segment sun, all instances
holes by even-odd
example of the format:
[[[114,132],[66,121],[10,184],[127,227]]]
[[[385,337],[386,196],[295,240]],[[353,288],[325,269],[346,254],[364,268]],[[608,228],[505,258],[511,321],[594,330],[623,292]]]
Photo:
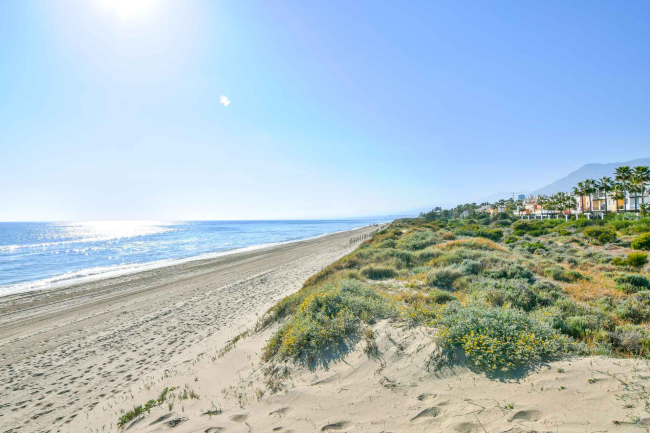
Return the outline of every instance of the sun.
[[[122,20],[129,20],[143,17],[151,13],[155,7],[157,2],[154,0],[98,0],[100,7],[107,12],[115,15]]]

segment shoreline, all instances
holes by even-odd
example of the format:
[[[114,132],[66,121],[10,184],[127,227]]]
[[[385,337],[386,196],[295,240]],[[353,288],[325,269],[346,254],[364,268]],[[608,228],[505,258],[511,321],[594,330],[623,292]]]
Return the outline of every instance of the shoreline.
[[[282,298],[299,290],[306,279],[353,250],[360,244],[350,242],[351,238],[372,232],[376,227],[370,226],[295,242],[199,260],[98,280],[0,297],[0,402],[0,432],[39,431],[49,428],[65,432],[67,424],[79,415],[79,421],[86,419],[98,403],[110,398],[124,398],[125,393],[153,374],[172,369],[202,352],[214,349],[255,322],[260,315]]]
[[[43,279],[27,281],[4,286],[0,286],[0,299],[6,296],[18,295],[43,290],[57,289],[93,281],[97,281],[168,267],[179,265],[190,262],[216,259],[224,256],[253,251],[317,239],[325,236],[354,231],[368,227],[379,226],[387,223],[371,223],[344,230],[332,232],[304,238],[295,239],[279,242],[274,242],[234,248],[216,252],[204,253],[194,256],[179,258],[165,259],[151,262],[122,264],[120,268],[103,271],[101,269],[108,269],[112,266],[89,268],[70,273],[70,272]],[[94,269],[100,269],[97,273],[75,277],[75,274],[88,273]],[[14,289],[14,287],[27,285],[30,287]]]

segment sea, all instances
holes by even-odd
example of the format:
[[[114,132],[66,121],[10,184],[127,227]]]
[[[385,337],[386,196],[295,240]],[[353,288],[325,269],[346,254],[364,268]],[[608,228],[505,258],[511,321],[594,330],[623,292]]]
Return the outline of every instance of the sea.
[[[298,241],[369,225],[391,221],[390,217],[340,220],[252,221],[184,221],[180,222],[148,221],[33,222],[18,222],[0,223],[0,296],[48,288],[69,283],[107,277],[175,264],[184,261],[209,258],[238,251],[260,248],[265,246]]]

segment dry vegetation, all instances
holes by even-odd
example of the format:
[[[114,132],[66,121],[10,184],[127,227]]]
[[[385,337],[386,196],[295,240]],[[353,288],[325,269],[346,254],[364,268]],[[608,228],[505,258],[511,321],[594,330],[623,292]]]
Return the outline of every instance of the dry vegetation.
[[[387,318],[396,326],[424,326],[431,329],[443,353],[452,349],[462,350],[471,367],[486,372],[506,371],[552,357],[588,354],[628,357],[647,357],[650,353],[650,292],[645,253],[631,250],[630,245],[650,230],[650,218],[634,219],[612,215],[605,221],[581,219],[574,221],[554,220],[538,221],[518,220],[500,213],[495,220],[481,214],[472,219],[428,220],[423,218],[399,220],[364,243],[355,251],[308,280],[299,292],[282,300],[265,315],[257,327],[261,329],[278,322],[280,326],[265,346],[263,361],[293,362],[314,367],[339,359],[358,344],[364,344],[369,357],[374,351],[372,325]]]

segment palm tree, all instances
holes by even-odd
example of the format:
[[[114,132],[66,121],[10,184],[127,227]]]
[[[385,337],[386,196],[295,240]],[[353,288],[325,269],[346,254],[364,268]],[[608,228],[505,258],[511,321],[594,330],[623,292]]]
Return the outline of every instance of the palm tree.
[[[650,182],[650,167],[646,166],[635,166],[633,172],[633,178],[634,182],[640,186],[641,192],[641,203],[644,204],[645,183]]]
[[[634,178],[631,183],[628,185],[628,189],[630,194],[630,200],[633,196],[635,199],[635,206],[634,210],[638,210],[638,200],[639,194],[643,192],[641,185],[638,183],[634,182]]]
[[[550,202],[548,206],[553,212],[553,217],[554,215],[557,219],[557,212],[560,207],[561,201],[560,193],[557,193],[552,195],[549,199]]]
[[[576,199],[574,196],[567,194],[566,197],[566,205],[567,209],[571,210],[576,208],[578,204]]]
[[[589,197],[590,211],[591,212],[593,212],[593,205],[592,194],[596,192],[595,181],[591,179],[588,179],[584,181],[584,193]]]
[[[544,195],[540,195],[537,200],[537,204],[538,203],[540,207],[540,212],[543,220],[543,211],[546,206],[549,202],[549,201],[548,197]]]
[[[520,216],[525,209],[524,201],[520,199],[518,199],[515,203],[516,210]]]
[[[605,194],[605,214],[607,214],[607,206],[608,194],[612,189],[613,185],[612,183],[612,179],[609,177],[605,177],[604,175],[596,184],[597,189]]]
[[[650,205],[648,204],[642,203],[640,207],[641,214],[644,216],[645,216],[648,214],[648,210],[650,207]]]
[[[571,196],[563,192],[559,192],[553,196],[555,200],[554,199],[556,208],[559,210],[563,213],[568,210],[570,209],[570,203],[569,199]],[[567,215],[565,215],[565,219],[569,219]]]
[[[630,188],[628,187],[629,183],[632,178],[632,169],[628,166],[621,166],[615,169],[615,180],[621,184],[622,186],[623,195],[625,196],[625,192]],[[617,214],[618,212],[618,202],[617,204]],[[625,207],[625,201],[624,204],[624,210],[626,210]],[[623,200],[626,198],[624,196]]]
[[[584,214],[584,207],[585,209],[584,201],[584,197],[586,193],[585,183],[582,181],[577,183],[577,187],[574,188],[574,193],[576,193],[580,198],[581,210]]]
[[[612,198],[616,200],[616,210],[618,214],[619,212],[619,200],[624,200],[626,196],[626,192],[627,188],[624,183],[620,182],[617,182],[613,187],[612,189],[613,193]]]

